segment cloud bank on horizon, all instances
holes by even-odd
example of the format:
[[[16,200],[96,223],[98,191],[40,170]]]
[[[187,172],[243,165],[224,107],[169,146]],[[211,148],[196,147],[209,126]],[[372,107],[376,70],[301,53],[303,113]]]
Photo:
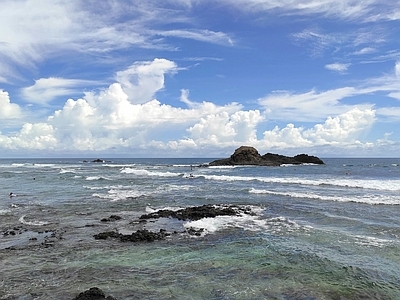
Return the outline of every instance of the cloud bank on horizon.
[[[400,131],[396,130],[400,124],[400,1],[345,1],[236,0],[199,1],[193,0],[143,1],[99,1],[3,0],[0,16],[0,157],[53,156],[84,156],[91,155],[143,157],[224,157],[241,145],[255,146],[261,153],[274,152],[293,155],[302,152],[322,156],[399,156]]]

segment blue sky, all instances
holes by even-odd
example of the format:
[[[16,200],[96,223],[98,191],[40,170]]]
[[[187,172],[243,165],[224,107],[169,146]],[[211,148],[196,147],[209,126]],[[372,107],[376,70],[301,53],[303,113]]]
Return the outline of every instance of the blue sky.
[[[400,40],[400,1],[354,0],[229,0],[199,1],[193,0],[139,1],[119,0],[99,1],[3,0],[0,15],[0,157],[61,157],[65,156],[142,157],[225,157],[242,145],[255,146],[261,154],[269,152],[291,155],[307,153],[324,157],[346,156],[357,157],[398,157],[400,142]]]

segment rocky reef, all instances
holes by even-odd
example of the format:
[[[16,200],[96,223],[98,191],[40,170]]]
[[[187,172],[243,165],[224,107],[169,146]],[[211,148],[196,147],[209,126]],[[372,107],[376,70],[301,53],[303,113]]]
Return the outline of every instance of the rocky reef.
[[[304,164],[324,164],[324,162],[319,158],[315,156],[311,156],[306,154],[300,154],[293,157],[286,156],[282,155],[269,153],[262,155],[259,154],[258,150],[253,147],[247,146],[241,146],[228,158],[216,160],[209,163],[209,166],[218,166],[241,165],[246,165],[269,166],[279,166],[285,164],[293,164],[297,165]]]
[[[173,210],[165,209],[139,216],[139,220],[131,222],[131,224],[138,223],[144,225],[149,221],[164,218],[171,218],[183,221],[194,221],[206,218],[214,218],[218,216],[237,216],[243,214],[251,215],[252,213],[249,207],[232,205],[216,205],[206,204],[206,205],[190,207],[177,210]],[[107,231],[93,235],[96,240],[116,239],[122,242],[131,242],[135,243],[144,242],[153,242],[158,240],[162,240],[169,236],[186,233],[192,236],[199,236],[203,233],[204,228],[197,229],[191,228],[186,229],[182,232],[173,231],[169,233],[167,229],[162,228],[155,232],[144,228],[131,233],[132,234],[123,234],[116,231]],[[120,216],[113,215],[108,218],[103,218],[101,222],[114,222],[122,219]]]

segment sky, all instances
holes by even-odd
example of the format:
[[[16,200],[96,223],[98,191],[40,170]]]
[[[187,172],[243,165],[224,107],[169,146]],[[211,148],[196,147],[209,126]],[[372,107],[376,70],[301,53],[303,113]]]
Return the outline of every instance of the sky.
[[[0,14],[0,157],[227,157],[242,145],[253,146],[262,154],[269,152],[287,155],[303,153],[324,157],[400,157],[400,1],[362,0],[142,0],[2,0]]]

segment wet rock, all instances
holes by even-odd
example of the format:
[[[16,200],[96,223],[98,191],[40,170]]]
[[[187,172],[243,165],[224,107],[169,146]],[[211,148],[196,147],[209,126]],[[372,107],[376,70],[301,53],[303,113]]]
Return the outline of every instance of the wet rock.
[[[188,230],[187,228],[187,232],[189,235],[198,236],[202,236],[200,235],[204,232],[204,228],[196,229],[192,227],[191,226]]]
[[[153,242],[157,240],[161,240],[170,235],[171,234],[167,233],[165,229],[161,229],[160,232],[152,232],[148,230],[144,229],[142,230],[136,230],[138,231],[131,233],[133,234],[121,234],[113,231],[105,232],[94,235],[95,240],[104,240],[110,238],[116,238],[123,242]]]
[[[122,219],[123,218],[117,215],[112,215],[108,218],[105,218],[101,219],[101,222],[112,222],[117,221]]]
[[[208,204],[210,205],[206,205],[186,208],[175,211],[166,209],[167,210],[161,210],[148,214],[140,216],[140,219],[172,218],[175,218],[179,220],[191,220],[195,221],[204,218],[213,218],[219,216],[232,216],[239,215],[240,212],[245,213],[249,211],[236,206],[218,206]]]
[[[108,232],[104,232],[94,235],[94,238],[97,240],[106,240],[108,238],[119,238],[120,236],[120,234],[114,231],[110,231]]]
[[[306,154],[300,154],[293,157],[286,156],[277,154],[268,153],[261,156],[257,150],[253,147],[245,146],[241,146],[228,158],[216,160],[208,164],[211,166],[236,165],[246,165],[269,166],[279,166],[283,164],[302,164],[306,163],[319,164],[325,164],[322,160],[315,156],[310,156]]]
[[[117,299],[111,296],[105,297],[105,293],[100,289],[96,287],[95,287],[90,288],[90,289],[80,293],[80,294],[73,299],[74,300],[100,300],[104,299],[109,300],[115,300]]]

